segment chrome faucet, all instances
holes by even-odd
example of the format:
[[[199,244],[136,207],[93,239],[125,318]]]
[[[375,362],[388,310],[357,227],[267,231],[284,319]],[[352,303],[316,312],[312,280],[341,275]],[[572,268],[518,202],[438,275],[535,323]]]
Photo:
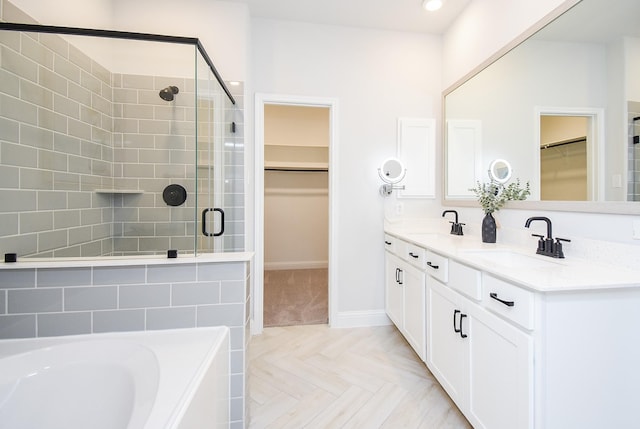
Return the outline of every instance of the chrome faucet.
[[[552,224],[550,219],[546,217],[529,217],[525,223],[525,227],[529,228],[532,221],[544,221],[547,225],[547,234],[546,239],[543,235],[535,234],[531,235],[539,238],[536,253],[542,255],[557,258],[564,258],[562,246],[562,242],[569,242],[572,240],[559,238],[554,239],[552,235]]]
[[[462,223],[458,223],[458,215],[457,211],[453,210],[445,210],[442,214],[442,218],[443,216],[444,218],[447,213],[453,213],[455,216],[455,220],[450,222],[452,225],[451,229],[450,234],[454,235],[458,235],[462,236],[463,234],[463,230],[462,226],[466,224]]]

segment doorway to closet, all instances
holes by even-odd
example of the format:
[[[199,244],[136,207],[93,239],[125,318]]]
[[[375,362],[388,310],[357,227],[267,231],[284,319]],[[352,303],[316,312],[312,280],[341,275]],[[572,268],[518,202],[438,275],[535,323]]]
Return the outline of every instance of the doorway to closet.
[[[264,104],[264,327],[328,323],[328,258],[329,212],[329,175],[330,108],[323,106]]]
[[[265,107],[273,105],[324,108],[328,109],[329,119],[329,135],[328,148],[321,151],[328,152],[326,165],[315,165],[316,168],[327,169],[324,173],[328,182],[327,194],[328,206],[325,212],[328,217],[328,234],[326,235],[328,244],[327,270],[328,284],[328,322],[330,326],[338,320],[338,285],[337,274],[340,268],[337,245],[338,241],[337,216],[339,212],[339,194],[337,173],[338,157],[338,100],[333,98],[256,93],[254,114],[255,118],[254,174],[255,190],[254,247],[255,255],[252,268],[251,331],[253,335],[261,334],[264,326],[264,274],[278,267],[271,258],[265,258],[265,239],[273,236],[267,229],[271,230],[265,215],[265,176],[272,173],[265,173],[265,161],[268,168],[276,168],[270,161],[279,151],[291,154],[298,149],[292,148],[279,149],[276,145],[268,145],[265,139]],[[294,218],[276,204],[279,209],[280,218],[286,220],[288,226],[293,224]],[[306,174],[314,174],[310,172],[290,172],[291,174],[298,173],[295,177]],[[269,262],[269,269],[265,270],[265,262]],[[269,179],[269,186],[277,182]],[[321,149],[307,149],[311,152]],[[306,167],[312,167],[310,160]],[[276,240],[284,239],[276,235]],[[293,168],[293,164],[285,167]],[[297,142],[303,141],[298,137]],[[286,163],[286,159],[279,162]],[[319,189],[315,194],[320,194]]]

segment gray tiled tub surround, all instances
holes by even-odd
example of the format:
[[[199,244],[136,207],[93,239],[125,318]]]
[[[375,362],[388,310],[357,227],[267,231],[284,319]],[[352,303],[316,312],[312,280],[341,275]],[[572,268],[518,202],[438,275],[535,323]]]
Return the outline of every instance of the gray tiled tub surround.
[[[249,338],[249,271],[247,262],[193,263],[165,263],[149,265],[101,266],[15,269],[3,267],[0,271],[0,339],[53,336],[109,332],[185,328],[226,325],[231,329],[231,409],[235,427],[243,427],[245,409],[244,394],[246,390],[246,351]]]
[[[199,201],[208,202],[213,174],[208,161],[219,144],[223,149],[225,182],[217,204],[225,209],[228,221],[223,241],[225,251],[241,251],[244,245],[244,202],[242,133],[232,134],[228,125],[232,119],[237,122],[236,130],[242,130],[242,107],[232,108],[221,96],[224,106],[215,106],[203,95],[195,106],[196,83],[193,79],[151,75],[122,74],[111,71],[58,35],[1,31],[0,36],[0,198],[7,203],[0,206],[0,253],[15,252],[20,256],[65,257],[161,253],[171,248],[187,251],[194,250],[194,234],[198,229],[195,202],[197,184]],[[162,190],[171,183],[182,184],[190,193],[184,206],[168,207],[162,199]],[[2,0],[2,20],[36,23],[6,0]],[[180,93],[173,102],[162,101],[157,92],[169,84],[179,86]],[[96,189],[142,189],[138,194],[96,193]],[[200,249],[211,249],[210,244],[199,238]],[[224,112],[219,119],[216,115],[216,108]],[[214,141],[213,134],[222,136],[221,141]],[[200,124],[196,131],[196,108]],[[196,172],[201,178],[196,184]]]

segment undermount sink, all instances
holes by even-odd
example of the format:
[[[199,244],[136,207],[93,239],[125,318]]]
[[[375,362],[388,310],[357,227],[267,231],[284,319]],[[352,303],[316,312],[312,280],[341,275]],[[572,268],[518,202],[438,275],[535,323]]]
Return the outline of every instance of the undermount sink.
[[[481,250],[468,250],[460,252],[466,256],[484,263],[510,268],[527,268],[550,267],[558,267],[558,262],[551,260],[546,260],[539,256],[533,255],[527,255],[508,250],[502,250],[485,249]]]

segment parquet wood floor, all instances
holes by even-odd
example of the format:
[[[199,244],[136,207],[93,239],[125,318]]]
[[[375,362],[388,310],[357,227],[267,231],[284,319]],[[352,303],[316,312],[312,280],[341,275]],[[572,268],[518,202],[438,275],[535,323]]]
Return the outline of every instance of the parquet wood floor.
[[[471,427],[426,367],[415,354],[394,326],[362,328],[333,329],[324,324],[266,328],[263,334],[252,338],[249,348],[249,429],[284,428],[332,429],[343,428],[393,428],[458,429]]]

